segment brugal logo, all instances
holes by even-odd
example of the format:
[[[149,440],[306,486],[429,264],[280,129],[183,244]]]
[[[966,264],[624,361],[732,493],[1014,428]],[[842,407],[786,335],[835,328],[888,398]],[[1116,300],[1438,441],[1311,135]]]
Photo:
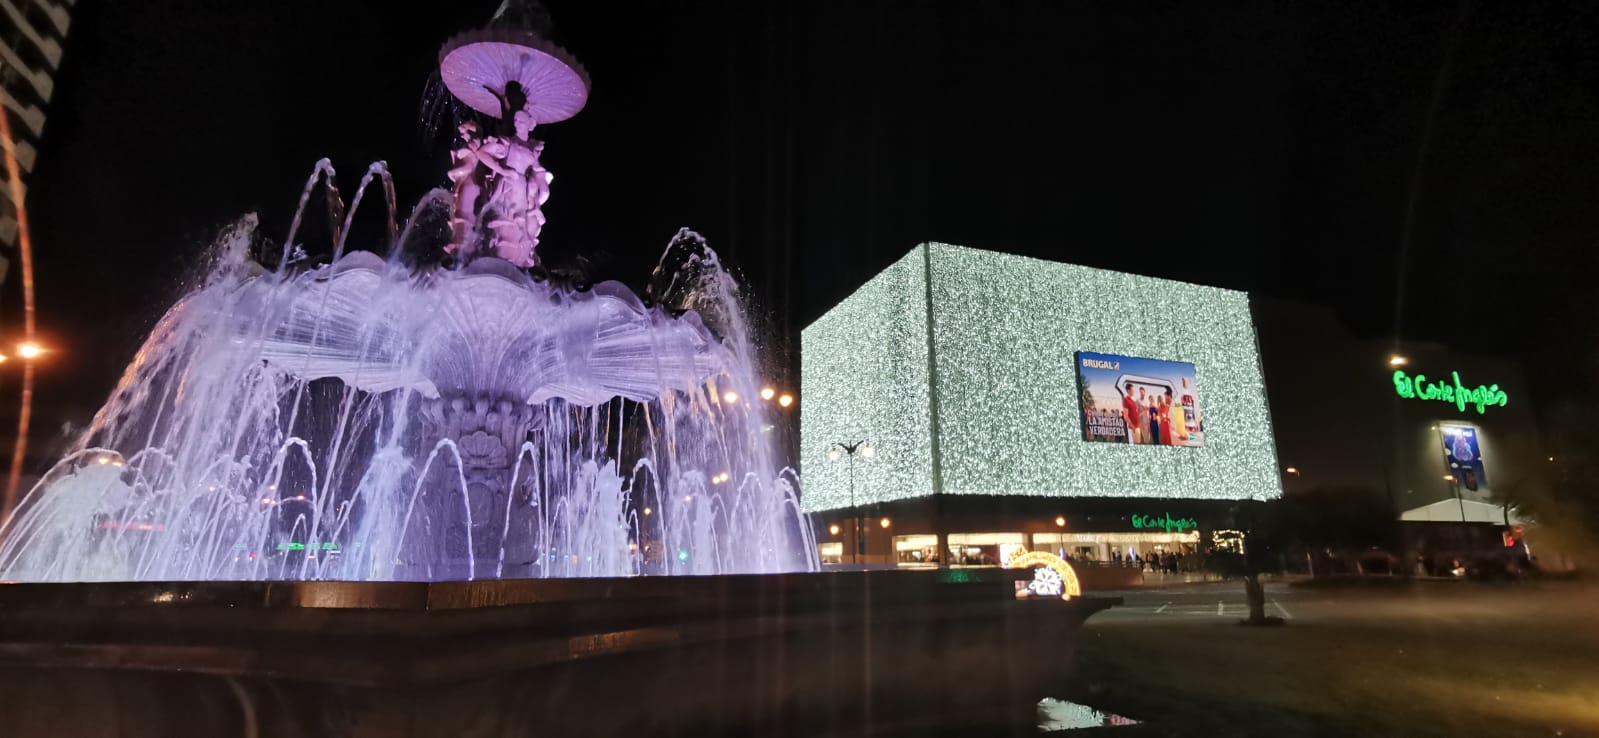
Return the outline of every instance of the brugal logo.
[[[1120,371],[1120,362],[1106,360],[1082,358],[1082,367],[1089,368]]]

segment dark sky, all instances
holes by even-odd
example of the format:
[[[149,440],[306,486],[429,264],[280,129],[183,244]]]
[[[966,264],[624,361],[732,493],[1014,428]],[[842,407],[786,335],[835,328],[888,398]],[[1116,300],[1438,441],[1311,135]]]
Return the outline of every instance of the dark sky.
[[[743,276],[774,336],[768,347],[779,366],[793,363],[799,328],[919,241],[939,240],[1330,304],[1366,334],[1401,332],[1540,363],[1550,356],[1592,358],[1592,275],[1599,264],[1599,12],[1589,3],[1205,3],[739,2],[616,3],[549,0],[558,40],[586,64],[594,84],[589,106],[574,119],[539,129],[555,180],[544,244],[592,259],[598,276],[640,284],[678,226],[698,228]],[[196,265],[220,227],[250,210],[259,213],[268,235],[280,240],[314,161],[331,157],[347,197],[370,160],[390,162],[403,210],[443,179],[447,151],[421,134],[419,103],[442,41],[487,19],[497,2],[453,2],[413,11],[392,2],[82,2],[71,33],[29,202],[35,230],[41,327],[57,350],[41,374],[42,423],[88,417],[164,308],[195,283]],[[1407,257],[1400,258],[1411,186],[1417,194]],[[10,280],[5,315],[14,323],[17,279]]]

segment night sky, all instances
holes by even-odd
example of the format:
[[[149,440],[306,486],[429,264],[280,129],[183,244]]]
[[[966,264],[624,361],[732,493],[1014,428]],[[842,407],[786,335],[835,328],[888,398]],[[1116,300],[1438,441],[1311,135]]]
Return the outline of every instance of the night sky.
[[[596,275],[640,286],[677,227],[699,229],[748,284],[776,372],[794,371],[800,328],[919,241],[936,240],[1330,304],[1361,333],[1423,337],[1524,359],[1535,380],[1593,370],[1599,229],[1599,9],[1587,4],[1329,3],[1150,3],[694,2],[633,4],[549,0],[558,40],[586,64],[594,85],[588,108],[571,120],[538,129],[554,184],[543,241],[557,259],[583,254]],[[403,211],[444,178],[446,141],[423,135],[422,94],[446,38],[485,22],[497,2],[454,2],[415,12],[391,2],[150,2],[79,4],[28,201],[34,228],[41,327],[55,352],[40,372],[40,431],[89,418],[161,312],[196,282],[207,246],[222,226],[253,210],[270,238],[281,239],[315,160],[331,157],[347,198],[370,160],[390,162]],[[16,331],[18,279],[7,282],[5,322]]]

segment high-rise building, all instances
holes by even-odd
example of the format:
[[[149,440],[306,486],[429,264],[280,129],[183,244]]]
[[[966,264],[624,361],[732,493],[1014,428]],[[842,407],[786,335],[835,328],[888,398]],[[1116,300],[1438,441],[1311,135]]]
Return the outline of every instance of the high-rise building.
[[[9,117],[16,159],[23,174],[25,196],[26,182],[36,163],[39,143],[44,133],[47,107],[53,95],[55,78],[63,56],[63,45],[70,27],[71,13],[75,0],[0,0],[0,88],[3,92],[5,114]],[[16,244],[18,226],[10,186],[0,186],[0,242],[5,246],[0,252],[0,283],[4,282],[9,269],[10,257]]]

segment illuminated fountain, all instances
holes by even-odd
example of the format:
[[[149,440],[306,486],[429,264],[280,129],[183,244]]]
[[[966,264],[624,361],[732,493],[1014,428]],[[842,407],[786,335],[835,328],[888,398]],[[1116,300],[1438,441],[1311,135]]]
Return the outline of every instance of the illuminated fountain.
[[[217,244],[221,255],[203,286],[180,300],[160,321],[79,443],[27,496],[0,541],[0,580],[37,581],[316,579],[425,580],[797,571],[816,568],[792,473],[776,469],[765,435],[753,374],[753,353],[733,283],[698,236],[685,230],[671,241],[643,301],[620,283],[551,279],[536,257],[552,175],[541,166],[533,127],[572,117],[587,101],[587,76],[570,56],[534,32],[500,28],[459,35],[440,52],[441,80],[458,101],[486,118],[462,124],[449,175],[454,191],[434,190],[400,226],[385,165],[370,167],[346,210],[325,159],[311,176],[282,249],[261,256],[253,218],[246,218]],[[331,259],[313,267],[295,238],[320,189],[332,235]],[[387,235],[368,249],[347,242],[356,211],[373,183],[383,191]]]

